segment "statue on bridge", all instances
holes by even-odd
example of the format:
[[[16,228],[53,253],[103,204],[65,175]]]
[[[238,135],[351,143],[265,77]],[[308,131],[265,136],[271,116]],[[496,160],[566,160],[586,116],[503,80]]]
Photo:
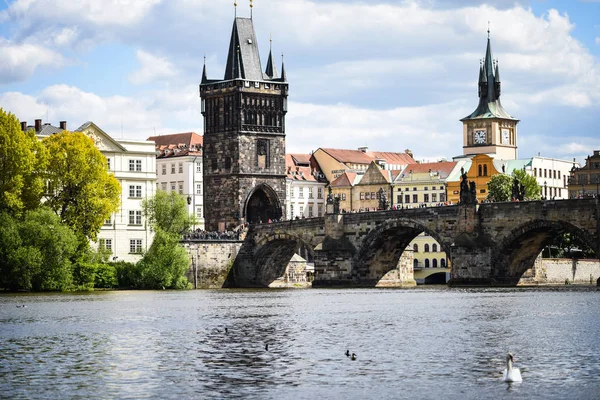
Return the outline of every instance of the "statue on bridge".
[[[468,181],[467,175],[464,171],[464,168],[461,168],[460,198],[460,204],[467,205],[472,205],[477,203],[476,190],[476,183],[473,181]]]
[[[335,214],[339,214],[340,212],[340,200],[341,200],[339,195],[336,195],[333,200],[333,213]]]
[[[387,210],[389,207],[389,202],[388,202],[386,194],[383,188],[380,188],[379,193],[378,191],[379,199],[379,209],[382,210]]]
[[[334,203],[334,199],[332,193],[332,189],[330,185],[328,188],[328,193],[327,198],[326,200],[327,204],[332,204]]]
[[[523,184],[515,177],[513,178],[512,189],[512,196],[511,196],[513,201],[524,201],[526,194],[526,190]]]

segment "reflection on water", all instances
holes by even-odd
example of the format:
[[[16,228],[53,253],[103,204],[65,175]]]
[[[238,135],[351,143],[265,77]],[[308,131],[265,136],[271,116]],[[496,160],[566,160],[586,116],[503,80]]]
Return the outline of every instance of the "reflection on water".
[[[83,294],[0,295],[0,398],[293,398],[455,398],[466,399],[510,397],[525,398],[597,398],[600,381],[600,301],[600,293],[594,290],[494,289],[480,290],[418,288],[411,290],[362,289],[352,290],[225,290],[173,292],[110,292]],[[512,351],[525,381],[511,385],[501,382],[506,352]],[[355,362],[344,355],[347,349],[358,354]]]

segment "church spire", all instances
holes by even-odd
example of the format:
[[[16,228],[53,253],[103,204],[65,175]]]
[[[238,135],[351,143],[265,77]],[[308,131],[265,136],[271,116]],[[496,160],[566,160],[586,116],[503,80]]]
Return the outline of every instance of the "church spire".
[[[281,82],[287,82],[287,76],[285,70],[283,58],[283,52],[282,54],[282,58],[281,75]]]
[[[202,78],[201,82],[202,84],[207,83],[208,79],[207,80],[206,65],[206,55],[204,55],[204,63],[203,67]]]
[[[270,38],[270,49],[266,68],[265,73],[269,78],[274,79],[272,78],[277,78],[277,72],[272,55],[272,38]]]

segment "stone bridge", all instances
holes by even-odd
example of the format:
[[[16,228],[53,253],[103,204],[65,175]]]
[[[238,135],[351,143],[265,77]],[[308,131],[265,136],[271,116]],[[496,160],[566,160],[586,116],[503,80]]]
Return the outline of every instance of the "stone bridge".
[[[492,203],[343,214],[329,214],[324,217],[251,226],[225,283],[229,287],[265,287],[283,273],[288,262],[299,247],[307,247],[314,257],[315,271],[313,286],[374,286],[388,272],[396,267],[401,255],[412,240],[423,231],[432,236],[448,255],[451,272],[450,285],[516,285],[523,273],[534,265],[535,258],[556,236],[567,233],[577,236],[600,255],[600,209],[598,199],[573,199],[523,202]]]

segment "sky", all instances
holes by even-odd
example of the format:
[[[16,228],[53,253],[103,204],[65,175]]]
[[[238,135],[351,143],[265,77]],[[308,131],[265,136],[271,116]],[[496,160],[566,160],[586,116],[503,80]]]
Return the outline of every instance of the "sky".
[[[518,158],[541,156],[580,161],[600,148],[600,0],[493,0],[485,2],[470,0],[337,0],[254,0],[253,19],[264,70],[271,38],[279,72],[283,53],[290,90],[286,126],[287,153],[309,153],[321,147],[352,149],[367,145],[371,151],[412,151],[417,161],[448,159],[462,154],[462,119],[476,109],[479,62],[484,57],[489,25],[493,57],[498,59],[502,81],[502,103],[507,112],[519,120]],[[150,136],[203,130],[199,90],[205,56],[208,79],[223,78],[234,13],[233,0],[5,0],[0,6],[0,106],[30,124],[37,118],[57,126],[64,119],[71,130],[90,120],[113,137],[144,140]],[[237,16],[250,16],[249,0],[238,0]]]

